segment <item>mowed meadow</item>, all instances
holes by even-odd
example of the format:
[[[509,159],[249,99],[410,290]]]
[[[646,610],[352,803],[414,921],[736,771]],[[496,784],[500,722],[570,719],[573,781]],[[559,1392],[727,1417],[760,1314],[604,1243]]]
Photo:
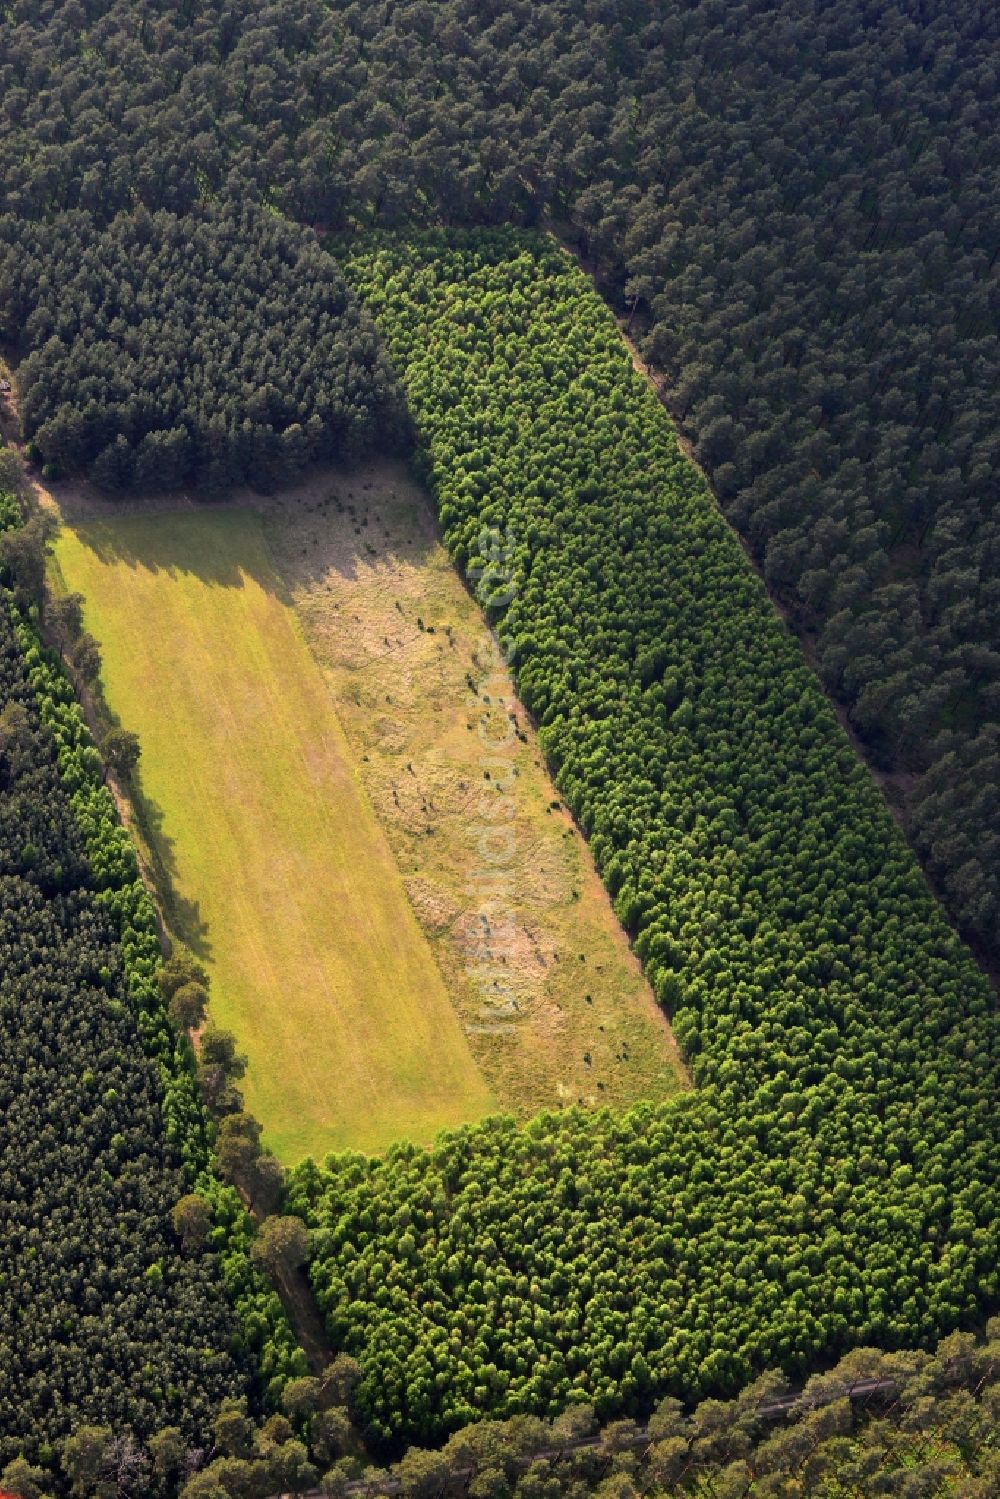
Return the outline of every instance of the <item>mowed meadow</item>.
[[[426,498],[398,466],[373,465],[352,475],[325,473],[289,492],[206,508],[122,512],[67,496],[52,567],[56,590],[83,594],[85,625],[101,644],[104,709],[139,738],[143,754],[131,793],[132,818],[169,935],[205,963],[212,979],[211,1022],[233,1032],[249,1066],[241,1087],[268,1145],[286,1164],[344,1149],[378,1153],[396,1140],[429,1143],[442,1131],[506,1110],[523,1118],[548,1105],[618,1106],[670,1096],[686,1083],[673,1038],[598,878],[585,843],[558,800],[534,733],[502,666],[486,667],[487,626],[436,537]],[[515,853],[500,869],[481,852],[497,806]],[[508,775],[500,785],[490,737],[509,712],[515,722]]]
[[[267,1145],[285,1162],[343,1147],[378,1150],[399,1137],[429,1141],[441,1128],[481,1117],[494,1105],[409,903],[395,861],[359,782],[330,697],[265,552],[259,517],[248,510],[124,516],[63,527],[55,549],[61,586],[85,595],[85,625],[101,642],[107,707],[142,740],[138,813],[160,872],[166,921],[210,969],[213,1021],[233,1031],[250,1064],[243,1084],[247,1107],[261,1121]]]

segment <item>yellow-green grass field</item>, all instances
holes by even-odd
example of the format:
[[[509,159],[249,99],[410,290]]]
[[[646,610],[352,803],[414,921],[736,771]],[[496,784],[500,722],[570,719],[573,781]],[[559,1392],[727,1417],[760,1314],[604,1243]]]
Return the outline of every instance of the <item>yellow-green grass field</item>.
[[[203,959],[212,977],[211,1020],[234,1031],[249,1064],[243,1087],[248,1109],[263,1123],[265,1142],[285,1163],[347,1146],[373,1152],[400,1138],[429,1142],[440,1129],[481,1117],[496,1107],[406,893],[394,855],[365,793],[323,675],[309,649],[265,548],[260,517],[249,508],[124,515],[63,525],[54,550],[56,585],[85,596],[85,627],[101,642],[103,694],[110,712],[142,741],[138,814],[167,887],[162,893],[168,926]]]

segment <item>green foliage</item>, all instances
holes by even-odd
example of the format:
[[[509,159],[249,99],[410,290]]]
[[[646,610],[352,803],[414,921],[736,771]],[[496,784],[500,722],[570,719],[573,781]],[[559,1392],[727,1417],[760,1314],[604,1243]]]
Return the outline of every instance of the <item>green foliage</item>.
[[[177,991],[183,987],[193,984],[207,991],[208,983],[208,975],[204,967],[188,952],[181,950],[171,954],[163,963],[157,976],[157,985],[162,1002],[167,1006]]]
[[[194,216],[126,214],[101,231],[85,213],[68,214],[43,225],[3,222],[0,280],[9,291],[6,313],[13,336],[29,327],[32,351],[18,371],[23,430],[43,459],[73,471],[93,465],[93,477],[105,489],[169,488],[195,481],[215,487],[251,480],[263,487],[295,476],[310,459],[356,460],[371,450],[376,438],[383,449],[404,436],[403,406],[372,331],[335,265],[310,236],[259,210],[205,210]]]
[[[199,1193],[186,1193],[174,1206],[171,1211],[172,1224],[185,1252],[197,1252],[203,1249],[208,1242],[212,1221],[210,1206]]]
[[[80,1424],[62,1446],[62,1466],[70,1485],[70,1493],[84,1499],[91,1495],[101,1476],[108,1450],[114,1437],[111,1428]]]
[[[91,686],[96,684],[100,675],[102,661],[99,643],[90,633],[84,633],[77,639],[72,652],[72,663],[84,682]]]
[[[765,1363],[795,1371],[854,1341],[920,1341],[949,1329],[997,1292],[996,1026],[987,985],[943,919],[878,795],[645,382],[633,372],[611,318],[568,258],[540,240],[507,232],[454,238],[441,235],[356,252],[346,269],[375,312],[412,404],[449,549],[479,587],[499,593],[498,555],[512,571],[497,618],[565,799],[582,825],[656,990],[668,999],[700,1093],[622,1118],[548,1115],[519,1131],[503,1120],[445,1137],[428,1153],[400,1146],[379,1162],[348,1156],[296,1171],[288,1204],[315,1228],[312,1278],[334,1337],[363,1363],[359,1405],[380,1435],[429,1436],[482,1412],[544,1411],[587,1397],[603,1412],[636,1406],[658,1389],[690,1395],[735,1388]],[[635,668],[660,646],[669,651],[662,684]]]
[[[46,600],[46,620],[68,646],[81,635],[83,620],[83,596],[78,593],[72,593]]]
[[[323,1388],[321,1380],[314,1376],[304,1376],[289,1382],[282,1395],[282,1406],[290,1417],[299,1418],[311,1416],[319,1409],[322,1400]]]
[[[115,774],[127,780],[134,774],[141,756],[141,746],[138,737],[134,732],[115,726],[105,734],[101,747],[102,754],[105,762]]]
[[[26,606],[40,599],[44,583],[46,546],[50,532],[48,521],[40,515],[34,515],[25,523],[20,523],[20,512],[9,508],[2,518],[6,523],[0,527],[0,579],[11,584],[16,591],[20,602]],[[8,508],[16,503],[12,496],[7,496]]]
[[[23,703],[11,698],[0,712],[0,764],[8,780],[29,761],[33,745],[30,717]]]
[[[23,1457],[19,1456],[6,1465],[0,1473],[0,1491],[17,1499],[44,1499],[48,1490],[46,1473],[41,1469],[30,1464]]]
[[[204,1023],[208,1002],[208,992],[201,984],[190,982],[182,985],[174,991],[167,1008],[168,1015],[176,1030],[185,1031],[195,1030]]]
[[[0,487],[0,533],[4,533],[17,528],[22,527],[24,518],[20,502],[13,490]],[[16,472],[18,476],[22,473],[18,464]]]
[[[299,1269],[306,1260],[309,1250],[309,1234],[303,1222],[297,1216],[276,1216],[272,1214],[265,1219],[254,1242],[252,1253],[254,1260],[274,1275],[285,1273]]]
[[[231,1141],[231,1128],[248,1131],[253,1140],[254,1154],[259,1153],[259,1136],[262,1128],[257,1121],[238,1112],[242,1107],[242,1096],[234,1084],[246,1071],[247,1059],[238,1053],[236,1038],[232,1032],[209,1025],[201,1035],[197,1072],[200,1090],[209,1108],[217,1116],[228,1115],[237,1117],[224,1120],[219,1134],[218,1151],[223,1173],[230,1180],[239,1180],[240,1173],[232,1168],[227,1152]],[[182,992],[178,990],[171,1001],[171,1007]]]

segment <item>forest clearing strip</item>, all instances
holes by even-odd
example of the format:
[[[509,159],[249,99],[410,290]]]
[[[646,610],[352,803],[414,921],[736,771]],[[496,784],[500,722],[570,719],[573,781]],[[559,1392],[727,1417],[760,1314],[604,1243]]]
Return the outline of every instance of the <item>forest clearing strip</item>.
[[[406,898],[395,864],[360,786],[328,695],[268,561],[257,515],[233,510],[118,518],[63,529],[55,550],[63,585],[85,595],[85,623],[102,644],[105,695],[112,711],[141,738],[141,815],[171,880],[164,911],[174,933],[204,961],[213,979],[213,1019],[234,1031],[249,1061],[245,1085],[247,1107],[263,1123],[267,1144],[286,1162],[344,1147],[377,1149],[398,1138],[431,1139],[441,1127],[483,1116],[492,1103]]]

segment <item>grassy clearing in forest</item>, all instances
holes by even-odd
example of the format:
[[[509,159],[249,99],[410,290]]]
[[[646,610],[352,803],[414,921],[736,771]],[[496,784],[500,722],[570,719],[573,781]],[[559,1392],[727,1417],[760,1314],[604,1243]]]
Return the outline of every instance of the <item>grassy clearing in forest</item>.
[[[469,1036],[473,1053],[501,1105],[522,1117],[565,1104],[624,1107],[641,1099],[661,1100],[683,1086],[684,1074],[667,1020],[655,1001],[595,869],[585,842],[559,799],[532,728],[482,618],[441,543],[428,497],[399,464],[373,464],[346,475],[329,469],[262,503],[267,544],[312,649],[324,670],[361,779],[392,846],[412,904]]]
[[[126,513],[85,489],[58,486],[64,524],[55,550],[59,586],[86,595],[85,625],[102,642],[104,694],[112,711],[143,743],[135,832],[156,880],[168,929],[207,962],[213,977],[213,1018],[234,1030],[251,1061],[245,1094],[273,1149],[288,1160],[345,1146],[376,1150],[399,1138],[421,1141],[498,1106],[523,1117],[560,1105],[615,1106],[668,1097],[685,1083],[676,1046],[574,824],[561,804],[504,663],[496,658],[482,616],[443,550],[427,496],[397,464],[375,464],[349,474],[327,469],[274,497],[239,496],[233,506],[194,510],[177,500],[163,513]]]
[[[259,515],[245,509],[112,516],[63,526],[55,549],[60,585],[85,595],[85,625],[102,643],[104,695],[113,714],[142,741],[138,814],[159,871],[167,925],[207,964],[212,978],[212,1020],[234,1031],[250,1063],[244,1084],[247,1106],[264,1126],[265,1141],[285,1162],[343,1147],[377,1150],[402,1137],[427,1142],[441,1129],[481,1117],[495,1105],[413,912],[391,849],[372,811],[320,669],[310,653],[265,548]]]

